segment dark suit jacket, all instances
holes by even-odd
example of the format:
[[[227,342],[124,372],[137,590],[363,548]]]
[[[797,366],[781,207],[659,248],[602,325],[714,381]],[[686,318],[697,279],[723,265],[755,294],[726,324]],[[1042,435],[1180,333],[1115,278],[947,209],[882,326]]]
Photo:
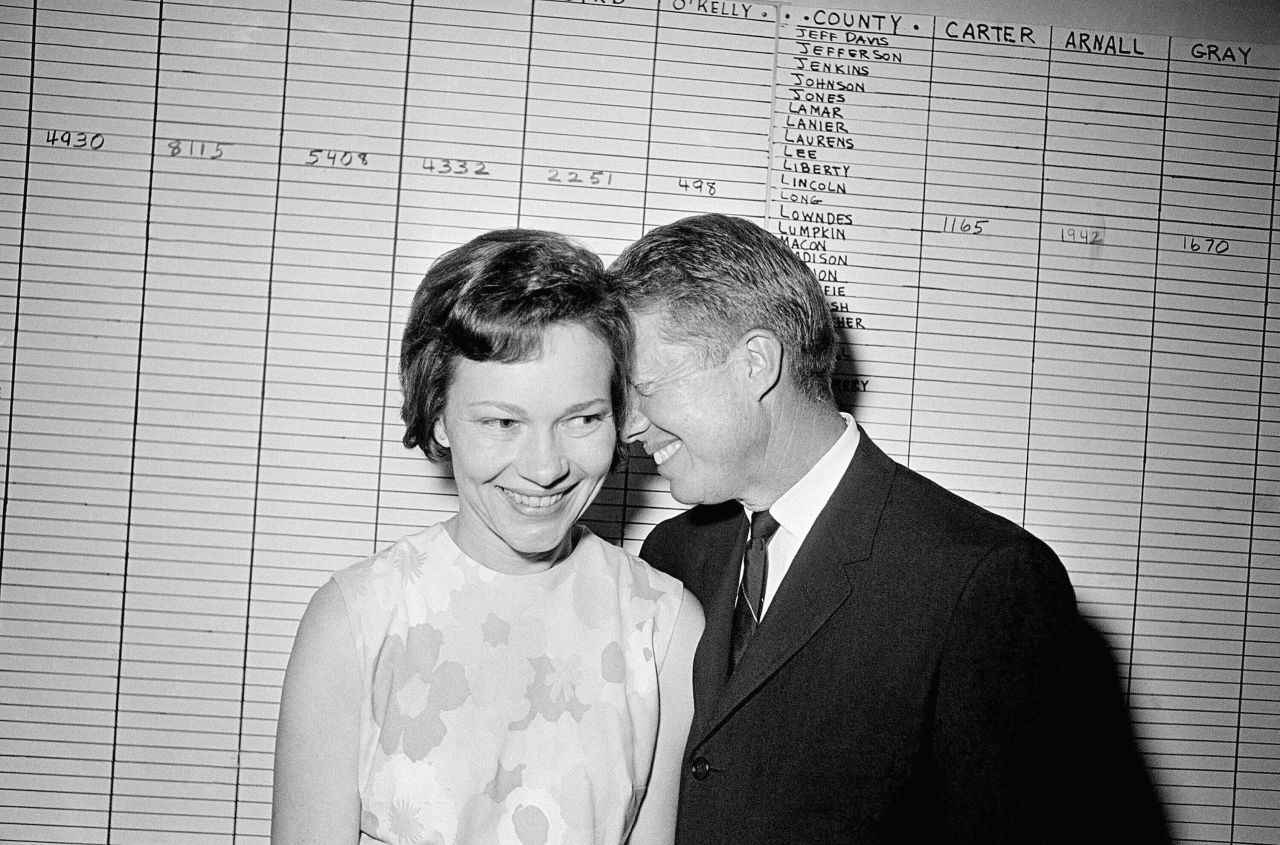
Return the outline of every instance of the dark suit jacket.
[[[693,666],[696,712],[687,748],[678,818],[678,843],[911,843],[1167,842],[1164,820],[1134,744],[1108,652],[1100,637],[1080,619],[1066,572],[1050,548],[1013,523],[971,504],[888,458],[864,433],[851,465],[796,557],[738,668],[728,677],[729,631],[745,531],[742,507],[735,502],[695,508],[656,527],[644,545],[641,557],[681,579],[704,606],[708,622]]]

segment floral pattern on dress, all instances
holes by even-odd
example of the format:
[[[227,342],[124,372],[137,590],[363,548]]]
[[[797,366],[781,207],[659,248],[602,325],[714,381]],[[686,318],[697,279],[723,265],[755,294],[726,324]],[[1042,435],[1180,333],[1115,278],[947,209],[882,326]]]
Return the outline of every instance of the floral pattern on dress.
[[[680,583],[581,528],[573,554],[545,572],[517,575],[494,572],[465,557],[442,526],[436,524],[333,576],[343,595],[363,667],[365,694],[361,717],[362,843],[405,845],[458,845],[495,842],[517,845],[607,845],[625,840],[647,784],[657,731],[657,677],[683,593]]]

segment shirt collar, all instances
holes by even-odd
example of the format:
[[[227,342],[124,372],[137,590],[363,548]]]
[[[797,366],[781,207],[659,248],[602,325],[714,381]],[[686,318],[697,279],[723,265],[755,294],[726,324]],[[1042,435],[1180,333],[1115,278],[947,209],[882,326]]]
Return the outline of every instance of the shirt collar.
[[[842,412],[847,427],[844,433],[803,477],[779,497],[769,509],[770,514],[776,519],[781,527],[802,543],[819,515],[831,497],[847,469],[860,441],[860,434],[852,416]]]

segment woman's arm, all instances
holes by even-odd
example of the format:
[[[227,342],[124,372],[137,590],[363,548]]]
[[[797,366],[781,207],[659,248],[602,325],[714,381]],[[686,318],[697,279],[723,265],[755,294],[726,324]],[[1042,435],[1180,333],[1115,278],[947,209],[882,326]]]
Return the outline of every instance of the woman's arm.
[[[359,840],[360,803],[357,783],[361,684],[358,662],[344,603],[336,584],[331,580],[316,592],[301,620],[285,676],[276,735],[271,842],[275,845],[352,845]]]
[[[692,667],[694,654],[704,627],[704,617],[701,607],[693,595],[685,589],[666,656],[658,677],[660,713],[655,755],[647,791],[628,841],[629,845],[670,845],[674,840],[677,806],[684,753],[694,709],[692,689]]]

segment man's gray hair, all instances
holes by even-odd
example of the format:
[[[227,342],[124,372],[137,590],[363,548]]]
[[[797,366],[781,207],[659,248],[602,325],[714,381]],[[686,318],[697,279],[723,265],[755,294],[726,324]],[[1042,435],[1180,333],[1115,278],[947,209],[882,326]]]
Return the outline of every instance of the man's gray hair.
[[[829,309],[820,285],[810,268],[781,241],[748,220],[715,213],[688,217],[652,230],[622,252],[609,269],[620,285],[629,310],[638,313],[661,312],[665,317],[665,334],[671,341],[686,343],[700,349],[710,364],[722,361],[730,346],[749,330],[757,327],[773,332],[783,344],[784,364],[798,390],[818,402],[834,402],[831,384],[839,344]]]

